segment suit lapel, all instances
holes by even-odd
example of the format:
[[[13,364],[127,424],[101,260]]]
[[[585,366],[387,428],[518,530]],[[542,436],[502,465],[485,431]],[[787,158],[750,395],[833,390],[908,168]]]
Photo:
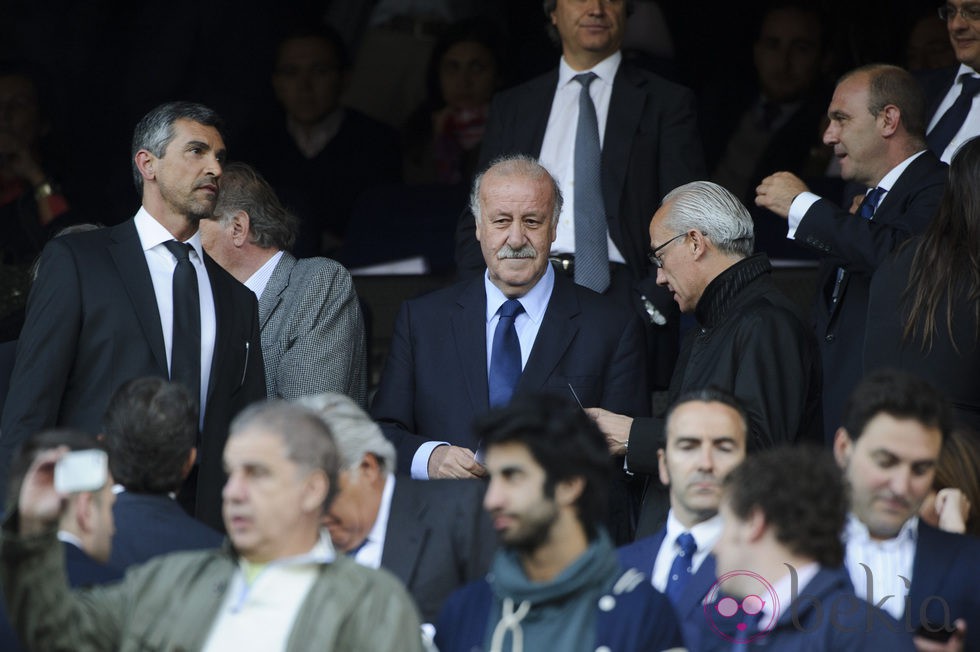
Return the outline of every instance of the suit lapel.
[[[607,119],[602,151],[602,185],[607,218],[616,217],[619,211],[619,200],[622,195],[632,142],[637,131],[646,101],[646,94],[637,85],[643,81],[636,77],[627,63],[623,62],[619,67],[613,86]],[[613,220],[618,225],[621,220]]]
[[[678,601],[677,610],[679,614],[692,614],[701,608],[702,602],[716,581],[716,565],[714,555],[709,553],[686,586]]]
[[[952,556],[940,554],[942,547],[936,540],[937,531],[920,520],[917,530],[917,539],[913,561],[912,578],[909,594],[913,618],[918,618],[920,607],[930,596],[942,595],[941,584],[955,570],[948,567],[952,562]]]
[[[159,311],[156,301],[156,297],[146,260],[134,221],[130,220],[111,229],[110,237],[112,242],[108,246],[109,253],[119,273],[120,278],[126,290],[142,328],[145,338],[164,377],[169,377],[169,369]]]
[[[580,311],[579,305],[572,282],[556,273],[553,291],[541,325],[526,365],[515,390],[515,395],[540,390],[561,360],[578,331],[576,318]]]
[[[288,286],[291,272],[296,263],[296,259],[287,252],[283,252],[280,260],[274,269],[258,303],[259,331],[264,330],[268,321],[275,310],[282,302],[282,295]]]
[[[472,407],[472,414],[482,414],[489,409],[486,331],[486,295],[483,276],[481,275],[465,286],[457,299],[457,308],[451,316],[451,324],[457,360],[462,362],[462,376]]]
[[[210,401],[217,377],[225,358],[231,349],[238,344],[233,342],[228,345],[219,345],[224,335],[231,331],[226,326],[224,322],[233,315],[233,305],[231,301],[231,293],[224,288],[219,286],[216,280],[223,271],[213,259],[205,253],[204,261],[212,291],[215,308],[216,340],[214,348],[208,386],[207,398],[206,403]],[[261,351],[250,352],[251,355],[260,355]]]
[[[382,566],[395,575],[407,586],[411,584],[422,549],[429,533],[422,520],[425,508],[418,500],[409,479],[403,478],[395,482],[382,554]]]
[[[558,71],[557,66],[547,75],[539,79],[538,83],[531,86],[530,91],[525,97],[525,110],[520,111],[521,119],[516,125],[514,143],[528,143],[532,146],[528,149],[516,146],[512,148],[514,153],[521,151],[533,151],[539,157],[558,82]]]

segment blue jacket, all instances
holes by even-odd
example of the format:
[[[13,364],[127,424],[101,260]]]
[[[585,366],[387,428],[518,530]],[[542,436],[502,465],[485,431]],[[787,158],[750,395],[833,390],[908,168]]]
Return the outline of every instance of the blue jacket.
[[[715,572],[715,558],[709,554],[685,588],[677,604],[673,605],[678,617],[685,643],[690,650],[697,649],[698,641],[703,629],[705,617],[702,602],[716,581]],[[662,528],[657,534],[636,541],[617,550],[620,563],[624,569],[634,568],[650,577],[657,556],[666,535],[666,528]]]
[[[770,630],[742,644],[733,643],[738,617],[703,619],[703,632],[697,652],[731,652],[734,645],[745,652],[764,649],[779,652],[914,652],[911,636],[903,625],[883,611],[856,597],[847,570],[821,568],[817,574],[802,590],[797,599],[781,612],[779,618]]]

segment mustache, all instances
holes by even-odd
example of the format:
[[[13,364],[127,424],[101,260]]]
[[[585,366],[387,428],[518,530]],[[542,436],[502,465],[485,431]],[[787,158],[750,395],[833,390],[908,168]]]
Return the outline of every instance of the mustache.
[[[528,243],[523,246],[519,249],[515,249],[506,244],[499,249],[496,255],[498,260],[511,259],[520,259],[535,258],[538,254],[532,245]]]

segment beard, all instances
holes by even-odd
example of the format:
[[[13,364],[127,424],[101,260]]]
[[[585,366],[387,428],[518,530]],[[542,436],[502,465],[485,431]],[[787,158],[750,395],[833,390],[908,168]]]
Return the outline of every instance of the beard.
[[[509,531],[505,531],[500,534],[501,543],[522,553],[532,553],[549,540],[553,524],[558,520],[559,510],[557,505],[554,501],[544,499],[517,519],[515,527]]]

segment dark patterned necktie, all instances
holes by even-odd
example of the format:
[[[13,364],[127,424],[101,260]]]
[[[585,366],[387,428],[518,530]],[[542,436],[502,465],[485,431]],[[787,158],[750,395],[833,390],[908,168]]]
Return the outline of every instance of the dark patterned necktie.
[[[672,603],[676,606],[684,590],[693,574],[693,556],[697,549],[696,539],[688,532],[684,532],[677,537],[676,542],[680,549],[673,561],[668,579],[665,593]]]
[[[960,94],[951,106],[943,115],[926,137],[928,147],[936,156],[940,157],[961,128],[971,109],[974,97],[980,90],[980,79],[967,73],[960,77],[962,88]]]
[[[574,204],[575,260],[574,279],[577,284],[602,293],[609,287],[610,276],[606,221],[601,188],[601,152],[596,111],[589,90],[590,85],[597,77],[593,72],[576,75],[573,79],[581,84],[574,154]]]

